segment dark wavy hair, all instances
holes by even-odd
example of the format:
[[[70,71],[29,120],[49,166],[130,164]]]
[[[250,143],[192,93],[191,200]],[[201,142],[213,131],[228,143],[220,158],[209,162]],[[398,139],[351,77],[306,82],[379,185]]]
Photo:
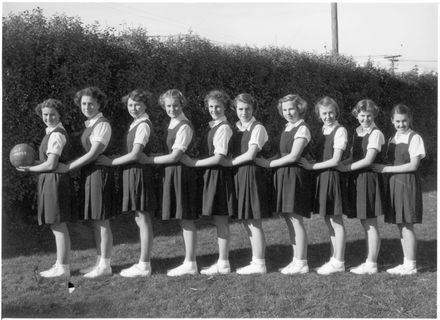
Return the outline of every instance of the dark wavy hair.
[[[45,100],[36,106],[35,111],[39,117],[42,117],[42,109],[44,108],[48,108],[55,109],[58,113],[60,115],[60,119],[64,114],[66,109],[64,104],[59,100],[51,98]]]
[[[75,95],[74,100],[75,105],[80,106],[81,106],[81,99],[83,96],[87,96],[91,97],[97,101],[101,110],[107,106],[107,96],[97,87],[88,87],[78,91]]]
[[[226,93],[220,90],[212,90],[205,96],[204,101],[204,106],[207,107],[208,107],[208,103],[210,99],[213,99],[218,101],[223,105],[225,109],[228,109],[230,107],[231,101],[230,96]]]
[[[352,110],[352,113],[356,118],[359,113],[363,111],[366,112],[371,112],[375,118],[379,113],[380,109],[373,100],[369,99],[362,99],[364,100],[360,100]]]
[[[142,89],[136,89],[121,98],[122,103],[123,101],[124,107],[126,107],[129,99],[131,99],[134,101],[139,102],[143,102],[147,108],[151,107],[152,101],[152,95],[149,91]]]

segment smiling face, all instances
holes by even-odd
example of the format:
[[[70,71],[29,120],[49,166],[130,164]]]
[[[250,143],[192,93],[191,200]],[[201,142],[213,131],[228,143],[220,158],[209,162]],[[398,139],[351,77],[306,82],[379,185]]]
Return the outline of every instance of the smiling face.
[[[373,112],[367,111],[360,111],[356,117],[359,123],[364,129],[367,128],[371,127],[374,121],[374,117]]]
[[[286,101],[281,104],[281,107],[283,116],[285,119],[286,120],[291,123],[296,123],[299,119],[300,121],[300,115],[297,108],[295,106],[293,101]]]
[[[214,99],[209,99],[207,109],[208,107],[208,111],[213,120],[217,120],[225,115],[225,108],[223,104],[218,100]]]
[[[171,119],[176,118],[181,114],[182,114],[183,110],[182,106],[180,103],[179,99],[171,97],[166,97],[164,100],[164,108],[167,114]]]
[[[334,124],[336,120],[336,112],[333,106],[319,106],[319,116],[324,125],[330,126]]]
[[[130,98],[129,98],[127,102],[127,109],[130,115],[135,119],[139,118],[141,115],[145,113],[146,109],[146,105],[141,101],[136,101]]]
[[[408,115],[406,114],[399,114],[395,113],[392,118],[392,122],[395,128],[398,133],[403,133],[407,131],[410,127],[410,119]]]
[[[84,115],[89,119],[93,118],[95,116],[99,113],[100,106],[96,99],[95,99],[90,96],[82,96],[81,99],[81,110]]]
[[[237,116],[242,123],[246,123],[250,121],[252,119],[253,115],[253,106],[244,102],[240,101],[237,101],[236,106],[236,112]]]
[[[54,128],[60,121],[60,116],[58,112],[55,108],[51,108],[45,107],[41,109],[41,115],[42,119],[46,126],[50,128]]]

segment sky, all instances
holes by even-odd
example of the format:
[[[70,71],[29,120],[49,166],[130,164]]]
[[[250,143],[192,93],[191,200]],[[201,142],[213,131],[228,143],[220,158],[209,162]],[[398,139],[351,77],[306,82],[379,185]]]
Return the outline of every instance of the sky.
[[[86,24],[97,22],[104,27],[113,27],[117,30],[140,26],[146,29],[149,34],[165,36],[192,32],[219,44],[239,44],[259,47],[270,46],[288,47],[303,52],[309,52],[321,54],[332,50],[331,16],[331,2],[297,2],[287,1],[275,2],[231,2],[220,0],[216,2],[205,1],[193,2],[101,2],[3,2],[3,16],[40,7],[46,16],[63,13],[69,16],[77,16]],[[376,66],[390,68],[391,62],[384,57],[392,55],[401,55],[395,65],[397,72],[410,71],[416,64],[421,72],[437,71],[438,49],[438,4],[434,2],[416,3],[412,2],[373,3],[341,2],[337,4],[338,22],[339,53],[353,57],[361,66],[370,58]]]

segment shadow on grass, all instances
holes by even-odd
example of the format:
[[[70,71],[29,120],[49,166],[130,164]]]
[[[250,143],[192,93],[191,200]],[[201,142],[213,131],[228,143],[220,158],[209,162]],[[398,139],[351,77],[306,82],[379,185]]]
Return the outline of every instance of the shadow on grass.
[[[383,239],[381,249],[378,260],[379,271],[383,272],[387,269],[403,262],[403,257],[400,240],[388,239]],[[430,241],[418,241],[417,263],[419,272],[436,272],[437,268],[436,262],[437,260],[436,240]],[[291,246],[287,245],[273,245],[267,247],[266,252],[267,272],[278,272],[278,269],[285,266],[291,262],[292,252]],[[365,244],[363,240],[359,240],[347,243],[346,252],[346,259],[345,263],[347,271],[352,267],[356,266],[365,261]],[[317,268],[327,261],[329,256],[330,248],[328,243],[311,244],[308,249],[308,260],[311,271]],[[154,274],[166,274],[167,270],[171,269],[181,264],[184,258],[183,256],[168,258],[152,258],[151,263]],[[230,260],[233,271],[248,264],[251,259],[251,248],[232,250],[230,253]],[[197,261],[199,269],[212,265],[217,261],[218,254],[197,255]],[[131,266],[132,262],[125,264],[112,266],[114,273],[118,273],[123,269]],[[74,269],[73,276],[77,273]]]

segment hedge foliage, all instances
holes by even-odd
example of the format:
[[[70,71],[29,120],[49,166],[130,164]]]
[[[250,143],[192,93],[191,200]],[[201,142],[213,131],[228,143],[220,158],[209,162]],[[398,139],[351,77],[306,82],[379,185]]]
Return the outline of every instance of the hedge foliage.
[[[393,76],[386,71],[372,66],[360,67],[349,57],[301,53],[292,49],[271,47],[260,49],[242,46],[219,46],[195,35],[187,35],[162,41],[149,35],[145,29],[131,29],[118,33],[109,27],[103,31],[99,25],[84,25],[79,18],[57,15],[47,18],[40,9],[7,16],[3,20],[3,211],[12,215],[17,210],[27,210],[29,215],[35,203],[35,190],[34,177],[18,173],[9,163],[9,150],[17,143],[29,142],[37,148],[44,133],[44,126],[34,112],[35,105],[49,97],[58,98],[71,108],[62,121],[66,128],[77,141],[85,120],[78,107],[74,106],[72,97],[76,91],[86,86],[97,85],[109,96],[109,104],[104,113],[112,122],[114,133],[113,152],[117,153],[130,120],[119,99],[134,88],[147,88],[157,97],[168,88],[177,88],[183,92],[189,103],[185,112],[195,126],[198,140],[210,117],[203,107],[203,98],[209,90],[216,88],[225,90],[232,97],[245,91],[255,96],[259,102],[257,117],[266,127],[271,137],[277,136],[284,121],[278,114],[275,107],[278,99],[289,93],[296,93],[306,99],[311,107],[321,96],[328,95],[336,99],[342,110],[340,122],[352,130],[357,124],[350,111],[357,101],[366,98],[372,99],[384,110],[376,122],[388,137],[393,132],[388,113],[394,105],[400,102],[406,103],[415,110],[414,126],[424,138],[431,163],[436,163],[437,139],[437,74],[408,74]],[[165,113],[158,106],[148,110],[156,130],[153,151],[160,152],[162,133],[167,121]],[[312,112],[308,120],[314,132],[320,128]],[[267,153],[275,152],[276,139],[271,139]],[[231,121],[237,121],[230,109],[227,115]],[[76,146],[77,155],[81,154],[79,142]]]

